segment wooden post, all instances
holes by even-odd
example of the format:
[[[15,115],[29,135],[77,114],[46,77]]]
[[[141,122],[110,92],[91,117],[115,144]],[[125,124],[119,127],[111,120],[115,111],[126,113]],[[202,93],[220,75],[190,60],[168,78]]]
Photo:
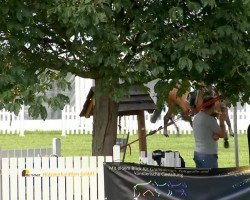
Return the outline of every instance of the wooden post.
[[[139,149],[141,153],[141,151],[145,151],[145,152],[147,156],[147,149],[146,136],[145,119],[144,111],[139,111],[138,116],[137,114],[138,128],[138,132],[139,136],[138,134],[139,140]]]

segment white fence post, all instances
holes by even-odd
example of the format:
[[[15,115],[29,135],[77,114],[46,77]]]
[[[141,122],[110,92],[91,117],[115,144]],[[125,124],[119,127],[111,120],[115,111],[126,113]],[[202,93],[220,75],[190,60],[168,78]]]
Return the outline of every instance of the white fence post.
[[[66,136],[67,132],[66,134],[67,127],[66,129],[66,124],[68,120],[67,116],[68,118],[67,111],[67,107],[66,105],[62,111],[62,120],[61,118],[62,122],[62,136]]]
[[[19,132],[20,136],[24,136],[24,106],[22,106],[21,113],[20,111],[18,118],[19,116],[19,120],[20,134]]]
[[[53,153],[52,154],[57,156],[58,157],[62,156],[61,155],[61,142],[59,138],[53,138]]]
[[[113,148],[113,161],[116,162],[120,162],[121,161],[120,158],[120,145],[114,145]]]

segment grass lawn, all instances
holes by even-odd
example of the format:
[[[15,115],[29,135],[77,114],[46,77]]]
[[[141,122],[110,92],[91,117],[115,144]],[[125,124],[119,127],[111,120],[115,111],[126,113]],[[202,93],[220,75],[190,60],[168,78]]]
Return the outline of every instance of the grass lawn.
[[[0,134],[0,149],[19,149],[28,148],[51,147],[53,138],[60,138],[61,140],[62,156],[76,156],[91,155],[91,147],[92,135],[68,135],[65,137],[61,136],[61,131],[55,132],[25,132],[25,137],[21,137],[17,135],[9,135]],[[187,167],[194,167],[193,154],[194,142],[193,135],[170,135],[168,138],[160,134],[157,134],[147,137],[147,145],[148,153],[158,149],[163,150],[172,150],[179,151],[181,155],[184,159]],[[226,150],[223,146],[223,140],[219,140],[219,167],[235,167],[235,151],[234,138],[230,137],[229,141],[230,143],[230,148]],[[245,166],[249,165],[248,145],[247,140],[247,134],[239,134],[238,137],[238,148],[239,166]],[[139,159],[139,153],[138,142],[131,144],[131,155],[129,147],[127,150],[125,162],[134,162],[138,163]],[[137,139],[139,135],[131,135],[129,142],[131,142]],[[126,135],[119,135],[118,137],[126,138]]]

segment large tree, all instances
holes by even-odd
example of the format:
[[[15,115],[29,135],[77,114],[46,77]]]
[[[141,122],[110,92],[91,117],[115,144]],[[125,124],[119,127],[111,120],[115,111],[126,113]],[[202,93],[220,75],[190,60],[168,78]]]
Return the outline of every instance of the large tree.
[[[250,61],[249,49],[250,15],[250,2],[246,0],[219,1],[211,0],[194,0],[190,1],[162,0],[60,0],[51,1],[47,0],[22,0],[24,1],[13,0],[9,1],[1,1],[0,14],[0,107],[17,113],[23,104],[29,106],[29,114],[35,118],[41,116],[44,120],[47,116],[46,104],[55,109],[61,109],[69,102],[69,98],[61,94],[50,98],[46,97],[46,91],[50,89],[55,85],[61,90],[71,89],[65,78],[68,73],[85,78],[95,79],[96,87],[93,136],[93,155],[111,155],[116,136],[118,105],[119,98],[125,93],[130,85],[145,83],[156,78],[160,79],[157,89],[160,94],[166,93],[174,86],[177,81],[181,80],[183,91],[193,83],[215,84],[219,90],[233,102],[240,101],[249,103],[250,73],[249,69]]]

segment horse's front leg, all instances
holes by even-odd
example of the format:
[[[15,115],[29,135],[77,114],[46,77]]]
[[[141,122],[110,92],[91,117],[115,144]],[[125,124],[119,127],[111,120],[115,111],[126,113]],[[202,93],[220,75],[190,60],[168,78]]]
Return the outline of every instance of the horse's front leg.
[[[167,127],[171,125],[174,125],[176,129],[178,134],[179,134],[179,128],[176,124],[174,118],[173,120],[172,114],[171,116],[168,112],[164,117],[163,120],[164,118],[164,134],[167,138],[168,136],[168,132]]]

